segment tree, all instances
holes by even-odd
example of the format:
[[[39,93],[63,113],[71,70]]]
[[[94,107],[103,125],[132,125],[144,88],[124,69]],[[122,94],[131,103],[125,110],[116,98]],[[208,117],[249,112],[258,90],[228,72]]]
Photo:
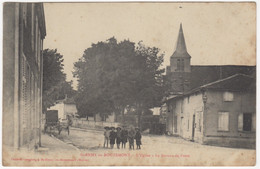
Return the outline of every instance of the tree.
[[[136,49],[136,53],[134,61],[135,62],[133,70],[135,71],[134,76],[134,81],[133,79],[134,84],[133,88],[134,88],[133,92],[132,92],[134,100],[134,105],[136,109],[138,116],[138,124],[141,128],[140,122],[142,114],[149,109],[160,105],[165,92],[165,88],[163,84],[163,77],[164,69],[160,68],[163,61],[163,54],[159,54],[159,49],[155,47],[151,48],[152,47],[147,47],[140,43],[139,42]]]
[[[46,49],[44,50],[43,51],[43,111],[44,113],[47,109],[55,104],[56,100],[65,98],[65,95],[67,95],[71,98],[75,93],[71,86],[72,85],[72,81],[67,83],[66,79],[66,75],[63,71],[64,67],[63,62],[64,61],[63,56],[59,53],[57,53],[57,50],[50,49]]]
[[[123,112],[127,106],[134,106],[139,109],[140,115],[142,111],[160,104],[164,92],[163,87],[162,74],[165,70],[160,68],[163,61],[163,54],[159,54],[159,49],[154,47],[152,48],[146,47],[140,43],[136,44],[128,40],[123,41],[118,43],[116,39],[113,37],[104,42],[99,42],[93,45],[89,48],[85,50],[83,56],[74,65],[74,76],[78,78],[78,92],[76,102],[80,115],[84,116],[97,113],[104,114],[108,114],[115,111],[118,114],[123,114]]]

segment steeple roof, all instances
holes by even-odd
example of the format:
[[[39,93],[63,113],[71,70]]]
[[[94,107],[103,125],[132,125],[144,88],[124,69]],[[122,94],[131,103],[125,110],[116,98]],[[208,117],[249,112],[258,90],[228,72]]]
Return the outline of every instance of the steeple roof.
[[[185,41],[184,35],[182,27],[182,22],[180,25],[179,33],[178,37],[175,51],[171,57],[186,57],[190,58],[191,56],[188,54],[186,46]]]

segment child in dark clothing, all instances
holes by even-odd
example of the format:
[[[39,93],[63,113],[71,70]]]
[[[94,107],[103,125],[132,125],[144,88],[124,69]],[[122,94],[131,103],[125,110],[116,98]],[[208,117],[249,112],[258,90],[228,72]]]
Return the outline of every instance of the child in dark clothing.
[[[136,133],[135,137],[136,141],[137,149],[141,149],[140,144],[141,146],[141,137],[142,139],[141,133],[139,128],[136,128]]]
[[[114,130],[116,129],[113,127],[111,127],[112,131],[110,133],[110,137],[109,135],[110,141],[110,148],[113,149],[115,142],[116,136],[117,138],[117,134]]]
[[[121,128],[119,127],[117,127],[117,132],[116,133],[117,135],[116,140],[117,148],[120,149],[121,137]]]
[[[129,147],[129,149],[133,149],[134,151],[134,140],[136,132],[135,131],[133,127],[131,127],[128,133]]]
[[[125,148],[127,140],[128,134],[128,130],[127,132],[126,126],[123,126],[123,128],[121,132],[121,136],[122,148]]]

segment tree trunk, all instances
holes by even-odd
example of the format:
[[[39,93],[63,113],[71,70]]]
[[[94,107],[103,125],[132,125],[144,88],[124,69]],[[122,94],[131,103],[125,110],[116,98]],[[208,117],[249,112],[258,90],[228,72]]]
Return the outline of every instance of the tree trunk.
[[[138,123],[138,127],[140,130],[141,131],[142,122],[141,119],[142,113],[142,109],[140,104],[137,104],[137,109]]]
[[[122,118],[122,122],[124,125],[125,121],[124,112],[124,108],[121,109]]]

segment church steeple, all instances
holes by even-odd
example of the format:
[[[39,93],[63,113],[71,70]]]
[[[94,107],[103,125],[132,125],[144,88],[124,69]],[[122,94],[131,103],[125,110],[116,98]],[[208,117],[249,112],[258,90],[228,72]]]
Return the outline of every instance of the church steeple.
[[[179,32],[178,36],[175,50],[173,54],[170,59],[171,72],[189,72],[191,71],[190,62],[191,57],[187,51],[184,35],[182,26],[182,22],[180,25]]]
[[[183,30],[182,26],[182,22],[180,25],[178,37],[177,41],[176,46],[175,52],[173,53],[172,57],[190,57],[188,58],[192,57],[188,54],[185,41]]]
[[[191,69],[190,61],[191,57],[188,53],[187,50],[184,37],[183,31],[182,24],[180,24],[179,32],[175,50],[173,54],[170,59],[170,67],[169,69],[170,73],[168,73],[172,86],[172,92],[175,94],[179,94],[189,90],[190,89]]]
[[[182,27],[182,23],[181,22],[180,26],[178,38],[176,47],[176,51],[180,53],[188,52],[187,51],[185,41]]]

